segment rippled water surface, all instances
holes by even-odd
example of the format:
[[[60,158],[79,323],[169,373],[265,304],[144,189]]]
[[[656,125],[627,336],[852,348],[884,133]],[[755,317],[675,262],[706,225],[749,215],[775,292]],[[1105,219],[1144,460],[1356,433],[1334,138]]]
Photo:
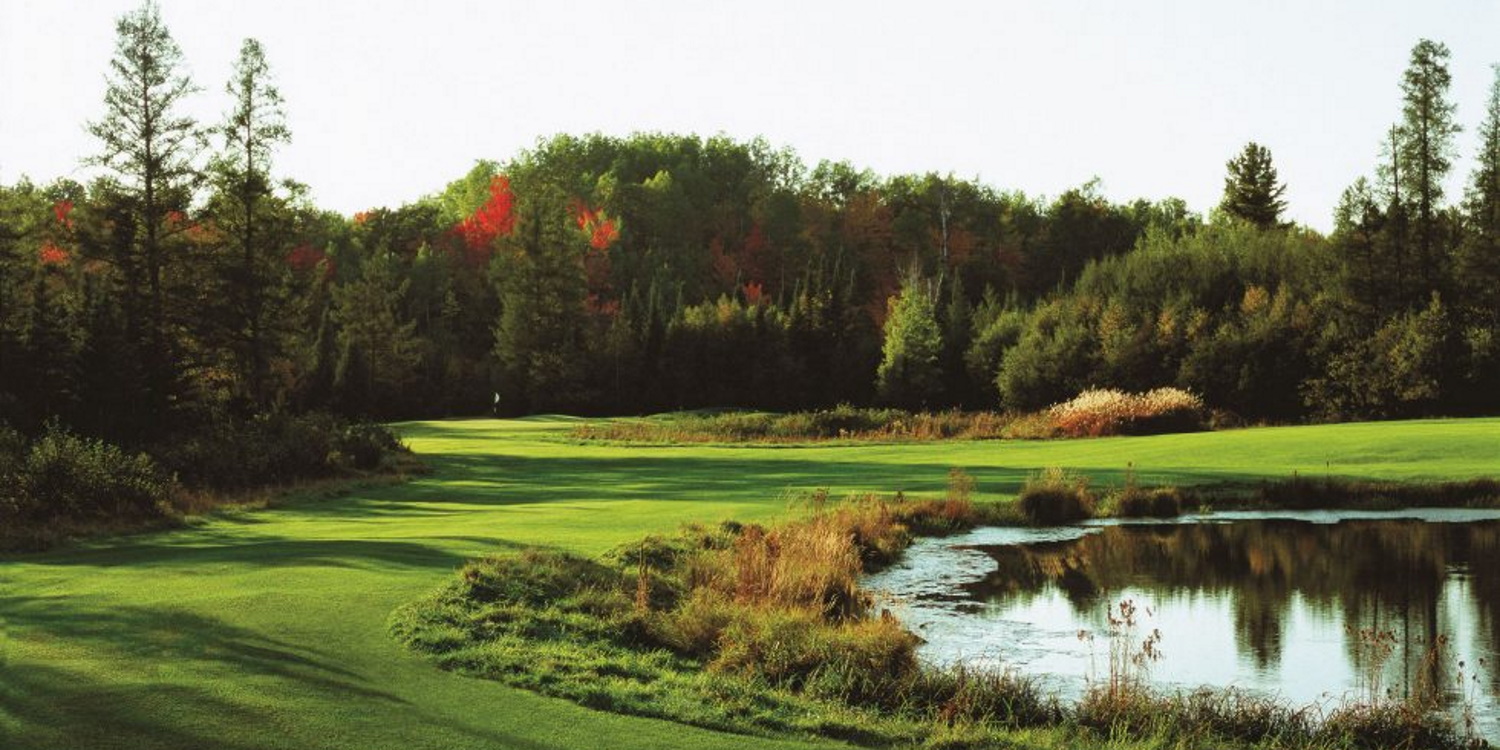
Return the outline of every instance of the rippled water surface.
[[[1387,695],[1433,690],[1456,715],[1471,706],[1484,736],[1500,740],[1500,513],[1456,510],[1388,513],[1226,514],[1153,523],[1108,522],[1057,529],[984,528],[956,537],[919,540],[900,563],[866,580],[901,618],[926,640],[919,653],[930,662],[966,661],[1017,669],[1074,698],[1090,681],[1108,677],[1111,643],[1125,645],[1123,628],[1109,625],[1108,614],[1126,600],[1135,603],[1137,621],[1127,651],[1153,630],[1159,630],[1161,658],[1149,664],[1151,681],[1166,689],[1227,685],[1276,696],[1297,705],[1364,699],[1374,690]]]

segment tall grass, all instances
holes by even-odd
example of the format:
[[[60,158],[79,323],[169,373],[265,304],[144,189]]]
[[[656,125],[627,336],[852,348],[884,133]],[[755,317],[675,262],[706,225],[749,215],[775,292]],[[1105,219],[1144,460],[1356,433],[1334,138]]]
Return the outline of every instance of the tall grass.
[[[1031,522],[1038,525],[1056,525],[1076,522],[1093,516],[1097,506],[1097,498],[1089,488],[1088,476],[1069,472],[1059,468],[1049,468],[1028,477],[1017,496],[1017,506],[1022,515]]]
[[[822,491],[799,498],[800,516],[772,526],[732,523],[686,527],[676,534],[650,537],[616,548],[596,561],[542,549],[513,551],[470,563],[445,587],[392,613],[391,632],[405,644],[456,670],[571,699],[588,706],[740,732],[815,735],[880,746],[998,747],[1014,745],[1018,727],[1058,733],[1048,742],[1070,746],[1111,746],[1120,737],[1150,738],[1166,747],[1357,748],[1401,747],[1461,748],[1468,740],[1432,712],[1381,702],[1344,706],[1326,714],[1231,690],[1162,694],[1149,687],[1150,668],[1161,655],[1161,638],[1131,601],[1110,610],[1108,672],[1077,704],[1065,704],[1030,678],[1005,670],[923,665],[916,657],[918,639],[859,586],[861,575],[896,558],[915,534],[959,530],[994,518],[991,507],[973,504],[974,479],[954,469],[945,497],[922,500],[861,495],[834,502]],[[1036,477],[1031,486],[1079,499],[1088,484],[1059,470]]]
[[[1134,394],[1112,389],[1088,389],[1070,400],[1055,405],[1046,410],[1058,432],[1065,437],[1095,437],[1111,435],[1196,431],[1205,428],[1206,411],[1200,396],[1175,388],[1158,388],[1144,393]]]

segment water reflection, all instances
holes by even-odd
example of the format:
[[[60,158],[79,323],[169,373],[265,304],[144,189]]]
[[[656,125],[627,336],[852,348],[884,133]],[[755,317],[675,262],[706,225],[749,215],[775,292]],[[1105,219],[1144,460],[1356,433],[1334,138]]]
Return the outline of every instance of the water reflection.
[[[1298,704],[1367,698],[1371,694],[1432,697],[1456,711],[1471,703],[1487,738],[1500,738],[1496,655],[1500,648],[1500,519],[1493,514],[1436,511],[1417,519],[1362,517],[1271,518],[1243,515],[1233,521],[1112,525],[1060,530],[985,529],[957,539],[922,541],[901,565],[872,578],[869,585],[891,592],[897,612],[927,640],[922,655],[932,661],[993,661],[1039,675],[1064,693],[1076,694],[1106,666],[1099,641],[1108,637],[1107,610],[1124,598],[1151,610],[1146,629],[1160,628],[1164,658],[1152,667],[1152,680],[1165,687],[1232,686],[1274,694]],[[1098,636],[1080,640],[1080,629]]]

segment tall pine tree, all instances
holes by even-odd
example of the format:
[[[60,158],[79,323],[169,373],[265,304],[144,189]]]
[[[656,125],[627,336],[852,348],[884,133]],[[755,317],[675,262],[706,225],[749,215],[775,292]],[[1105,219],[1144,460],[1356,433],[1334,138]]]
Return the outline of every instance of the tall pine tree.
[[[1443,195],[1442,182],[1451,168],[1455,136],[1461,129],[1454,121],[1455,105],[1447,100],[1451,79],[1447,66],[1449,51],[1446,45],[1423,39],[1414,47],[1401,86],[1404,95],[1402,137],[1396,156],[1407,181],[1412,211],[1411,234],[1416,253],[1417,275],[1424,292],[1417,296],[1425,298],[1428,290],[1435,289],[1443,275],[1450,250],[1441,214]]]
[[[198,90],[182,69],[182,52],[162,21],[156,2],[147,0],[136,10],[121,17],[117,24],[117,44],[108,75],[103,118],[89,124],[88,129],[101,143],[101,152],[88,161],[112,171],[129,199],[131,217],[137,228],[130,251],[144,273],[144,290],[130,290],[129,299],[144,301],[138,317],[146,365],[149,412],[159,416],[165,413],[176,388],[177,373],[164,274],[167,270],[167,243],[184,222],[168,220],[189,205],[198,174],[196,163],[201,140],[197,121],[181,112],[186,98]]]
[[[1222,211],[1266,229],[1278,226],[1286,204],[1283,198],[1286,188],[1285,184],[1280,182],[1269,149],[1255,142],[1248,142],[1239,155],[1227,162],[1224,195],[1220,205]]]
[[[216,222],[230,241],[215,258],[213,279],[220,290],[211,302],[213,337],[229,351],[241,397],[259,409],[268,403],[267,370],[270,359],[284,348],[287,334],[287,272],[283,262],[286,228],[274,194],[270,171],[273,148],[290,141],[281,94],[273,84],[262,46],[256,39],[245,39],[226,90],[233,104],[224,121],[213,132],[222,139],[222,147],[212,162],[215,191],[212,206]]]

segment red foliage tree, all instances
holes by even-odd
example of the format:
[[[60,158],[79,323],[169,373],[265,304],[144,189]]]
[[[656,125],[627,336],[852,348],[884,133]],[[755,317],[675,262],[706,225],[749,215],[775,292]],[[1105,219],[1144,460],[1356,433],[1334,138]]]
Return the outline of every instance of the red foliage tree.
[[[593,249],[602,251],[608,249],[619,238],[619,231],[617,221],[605,215],[602,209],[592,209],[580,200],[575,200],[572,205],[575,221],[579,229],[589,236],[589,244]]]
[[[45,266],[60,266],[67,265],[70,261],[71,257],[71,253],[49,241],[42,244],[38,252],[38,259],[41,264]]]
[[[287,264],[295,271],[301,273],[308,273],[322,265],[324,279],[332,278],[335,268],[335,262],[322,251],[309,244],[302,244],[293,249],[286,257]]]
[[[70,215],[75,206],[73,201],[65,199],[54,204],[53,211],[57,221],[63,228],[71,230],[73,225]]]
[[[498,175],[491,179],[489,187],[490,198],[470,216],[457,225],[456,230],[463,239],[466,250],[466,259],[473,265],[483,265],[493,252],[493,242],[498,237],[509,235],[513,231],[515,223],[514,206],[515,197],[507,176]]]
[[[743,292],[746,303],[750,306],[760,306],[768,301],[765,295],[763,285],[759,282],[747,282],[743,288]]]

